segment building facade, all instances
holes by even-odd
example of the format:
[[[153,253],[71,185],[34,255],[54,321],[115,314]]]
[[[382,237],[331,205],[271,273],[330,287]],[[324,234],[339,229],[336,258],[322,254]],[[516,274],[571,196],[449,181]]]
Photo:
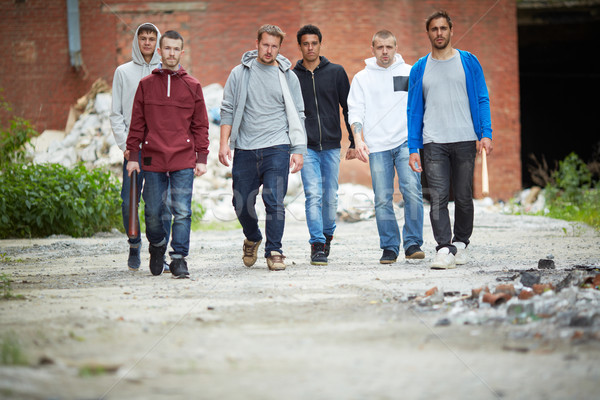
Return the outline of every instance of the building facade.
[[[475,53],[483,66],[490,94],[494,140],[494,153],[488,160],[491,197],[508,200],[521,188],[518,45],[517,30],[516,0],[463,0],[433,1],[411,0],[291,0],[278,3],[250,0],[163,1],[121,0],[0,0],[0,39],[6,52],[0,60],[0,86],[4,100],[12,104],[14,114],[30,120],[38,131],[49,129],[64,129],[71,105],[89,90],[93,82],[100,78],[111,84],[115,67],[130,59],[133,34],[140,23],[153,22],[163,32],[171,29],[179,31],[185,39],[183,65],[205,85],[216,83],[224,84],[231,69],[238,64],[244,51],[254,48],[256,29],[264,23],[276,24],[288,33],[280,52],[294,62],[301,57],[294,36],[300,25],[311,23],[320,27],[324,36],[322,54],[345,67],[350,79],[364,67],[364,59],[371,57],[370,43],[373,32],[387,28],[397,36],[399,52],[410,65],[429,52],[430,44],[425,33],[424,20],[430,13],[443,6],[454,20],[453,46]],[[341,182],[370,183],[368,169],[353,161],[341,165]],[[481,198],[480,161],[478,157],[476,168],[475,196]]]

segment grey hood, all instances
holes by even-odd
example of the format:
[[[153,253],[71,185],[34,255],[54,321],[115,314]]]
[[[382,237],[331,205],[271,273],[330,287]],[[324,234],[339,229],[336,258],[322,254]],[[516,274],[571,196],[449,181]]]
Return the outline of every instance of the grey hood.
[[[250,67],[252,63],[257,59],[258,54],[258,50],[252,50],[244,53],[242,57],[241,62],[245,67]],[[291,68],[292,64],[287,58],[280,54],[277,54],[276,60],[280,69],[285,72]]]

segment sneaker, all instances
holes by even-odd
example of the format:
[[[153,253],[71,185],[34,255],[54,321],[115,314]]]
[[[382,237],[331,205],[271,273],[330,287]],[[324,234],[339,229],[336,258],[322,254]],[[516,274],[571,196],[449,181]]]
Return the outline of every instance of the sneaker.
[[[259,247],[261,240],[255,242],[245,239],[243,246],[243,262],[246,267],[250,267],[254,265],[257,260],[257,255]]]
[[[466,246],[465,243],[461,242],[454,242],[453,244],[457,248],[457,252],[455,256],[455,259],[456,265],[462,265],[467,264],[467,263],[469,259],[468,251]]]
[[[381,258],[380,259],[380,263],[383,264],[390,264],[396,262],[397,258],[397,254],[394,251],[390,250],[383,250],[383,253]]]
[[[135,271],[139,270],[139,269],[141,265],[140,248],[141,244],[138,244],[137,247],[130,247],[128,261],[128,268],[131,270]]]
[[[182,279],[189,278],[189,273],[186,260],[183,258],[173,258],[170,265],[170,270],[172,274],[173,278]]]
[[[456,268],[456,263],[455,256],[451,253],[447,247],[439,249],[431,265],[431,269],[451,269]]]
[[[324,248],[323,252],[324,251],[326,257],[329,257],[330,251],[331,242],[333,238],[333,236],[325,235],[326,242],[325,243]]]
[[[285,270],[286,267],[284,262],[285,256],[281,253],[277,251],[271,251],[271,253],[269,257],[267,257],[267,264],[269,269],[273,271]]]
[[[167,248],[166,244],[158,247],[151,244],[149,246],[150,257],[150,261],[149,265],[151,273],[156,276],[162,274],[164,267],[164,256]]]
[[[328,263],[327,257],[325,252],[324,251],[325,244],[321,243],[315,243],[311,244],[311,265],[327,265]]]
[[[425,254],[418,245],[411,245],[405,252],[405,258],[408,259],[423,259],[425,258]]]

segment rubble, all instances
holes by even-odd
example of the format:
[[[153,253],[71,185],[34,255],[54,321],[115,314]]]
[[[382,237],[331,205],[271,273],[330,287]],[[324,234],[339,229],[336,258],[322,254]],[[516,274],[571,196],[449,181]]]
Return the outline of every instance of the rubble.
[[[553,260],[551,259],[540,259],[538,262],[538,268],[541,269],[555,269],[555,264]]]
[[[462,295],[456,299],[437,301],[431,299],[440,293],[437,287],[428,290],[425,295],[412,297],[415,309],[420,311],[437,310],[442,312],[435,325],[441,327],[464,324],[472,325],[501,324],[520,325],[522,329],[508,333],[516,338],[579,340],[600,340],[600,274],[589,275],[581,271],[572,271],[559,282],[532,283],[531,287],[523,285],[499,284],[492,291],[487,287],[472,289],[471,295]],[[527,271],[521,271],[521,280],[528,282],[539,280],[539,276]]]
[[[545,199],[544,190],[538,186],[534,186],[523,190],[516,198],[514,204],[507,205],[507,211],[512,212],[520,212],[536,214],[542,212],[547,214],[547,210],[545,206]]]

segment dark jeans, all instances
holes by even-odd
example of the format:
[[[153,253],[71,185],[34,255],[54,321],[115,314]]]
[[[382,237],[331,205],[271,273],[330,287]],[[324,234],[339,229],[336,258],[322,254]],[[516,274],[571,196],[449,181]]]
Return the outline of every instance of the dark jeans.
[[[124,158],[123,167],[123,178],[121,194],[122,202],[122,211],[123,225],[126,233],[128,232],[129,224],[129,211],[130,189],[130,184],[131,180],[126,169],[128,161]],[[164,228],[166,232],[167,243],[170,237],[171,223],[171,214],[167,203],[163,212]],[[140,168],[140,173],[138,173],[137,186],[137,191],[138,207],[142,189],[144,182],[144,171]],[[141,235],[139,223],[139,217],[138,220],[138,236],[132,240],[133,239],[128,239],[130,246],[137,247],[141,244]],[[138,161],[141,168],[141,153],[140,151]]]
[[[239,221],[242,226],[245,237],[249,240],[255,242],[263,239],[259,226],[255,208],[256,200],[261,185],[263,186],[262,197],[266,211],[266,219],[265,228],[266,232],[265,257],[269,256],[272,250],[282,252],[282,238],[284,230],[285,218],[284,198],[287,192],[290,156],[289,145],[280,145],[266,148],[253,150],[244,150],[236,149],[234,154],[232,170],[233,186],[233,204]]]
[[[166,228],[164,211],[165,204],[169,203],[173,218],[171,245],[173,251],[170,252],[171,258],[177,258],[186,257],[189,252],[191,221],[191,206],[194,176],[194,169],[190,168],[178,171],[173,171],[168,173],[145,171],[145,181],[143,193],[145,204],[146,236],[150,244],[158,246],[168,243],[169,234]],[[170,223],[170,214],[168,218]]]
[[[424,159],[423,164],[427,178],[428,187],[423,190],[428,192],[431,205],[430,218],[435,240],[438,244],[436,250],[447,246],[452,253],[456,255],[456,247],[451,243],[459,241],[468,245],[473,229],[474,206],[472,192],[474,165],[476,153],[476,141],[462,142],[440,144],[436,143],[425,144],[423,151]],[[449,195],[451,183],[455,204],[454,227],[454,238],[452,232],[448,208]]]

